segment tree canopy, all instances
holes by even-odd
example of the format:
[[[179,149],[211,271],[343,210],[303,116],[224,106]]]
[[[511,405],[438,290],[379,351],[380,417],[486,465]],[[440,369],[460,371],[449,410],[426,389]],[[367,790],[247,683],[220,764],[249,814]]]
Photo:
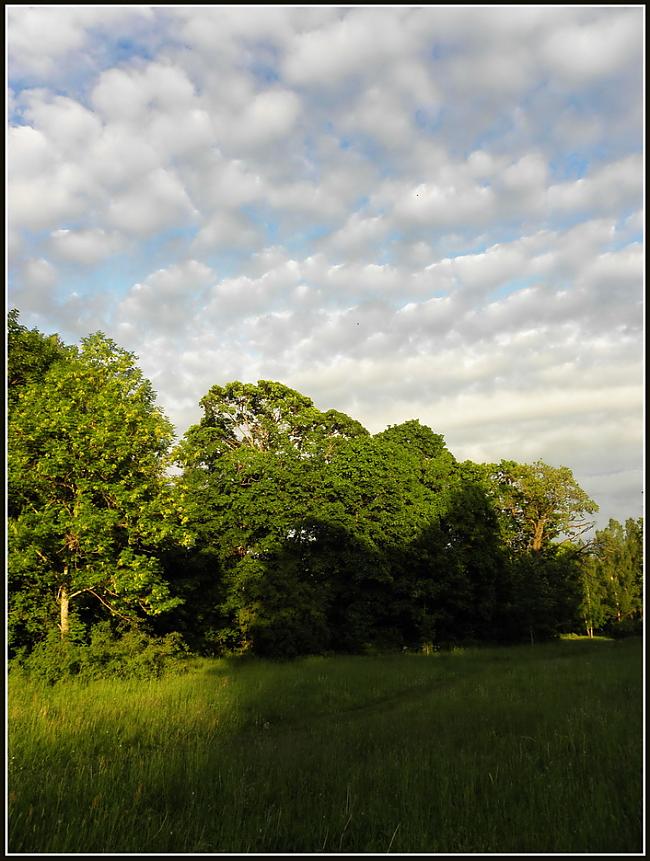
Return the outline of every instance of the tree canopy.
[[[57,624],[64,639],[107,618],[148,626],[153,633],[179,633],[195,650],[208,654],[243,652],[287,657],[314,652],[384,648],[428,648],[456,642],[534,640],[567,631],[634,630],[642,616],[643,520],[612,521],[586,542],[597,506],[579,485],[568,467],[506,460],[491,465],[457,461],[441,435],[413,418],[371,435],[358,421],[336,410],[320,410],[310,398],[277,381],[235,382],[212,386],[200,402],[203,414],[172,450],[174,435],[133,355],[99,332],[74,347],[20,324],[16,311],[8,317],[8,451],[9,633],[11,650],[31,649]]]
[[[25,589],[33,597],[39,592],[45,614],[58,602],[60,631],[65,637],[70,627],[69,603],[80,596],[91,596],[113,614],[129,616],[138,611],[154,614],[170,608],[175,603],[161,574],[155,550],[162,514],[157,510],[163,486],[165,456],[173,436],[172,427],[155,405],[153,389],[135,365],[135,357],[98,332],[84,339],[79,349],[68,348],[64,359],[45,365],[38,379],[24,381],[12,411],[8,440],[8,467],[10,574],[14,601],[10,602],[10,614],[25,615]]]
[[[598,512],[598,506],[576,482],[571,470],[567,466],[553,467],[541,461],[530,464],[521,464],[510,461],[503,461],[488,468],[494,491],[494,496],[507,540],[514,546],[537,551],[562,537],[566,540],[575,540],[594,526],[594,522],[586,516]]]

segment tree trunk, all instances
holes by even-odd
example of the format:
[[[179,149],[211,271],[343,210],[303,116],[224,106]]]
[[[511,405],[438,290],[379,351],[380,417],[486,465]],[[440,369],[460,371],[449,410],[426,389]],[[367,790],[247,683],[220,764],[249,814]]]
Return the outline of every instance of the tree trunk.
[[[545,527],[546,517],[539,519],[535,525],[534,534],[532,544],[532,551],[540,551],[542,547],[543,537]]]
[[[66,586],[61,586],[59,597],[60,603],[60,625],[61,639],[64,640],[68,637],[70,628],[69,623],[69,594]]]

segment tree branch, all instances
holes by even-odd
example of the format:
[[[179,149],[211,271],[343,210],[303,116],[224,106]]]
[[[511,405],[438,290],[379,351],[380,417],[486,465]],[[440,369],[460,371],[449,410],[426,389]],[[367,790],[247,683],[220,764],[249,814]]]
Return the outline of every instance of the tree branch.
[[[99,600],[102,604],[108,608],[110,612],[119,617],[127,621],[132,622],[133,618],[125,615],[121,613],[116,610],[97,593],[91,589],[81,591],[87,591]]]

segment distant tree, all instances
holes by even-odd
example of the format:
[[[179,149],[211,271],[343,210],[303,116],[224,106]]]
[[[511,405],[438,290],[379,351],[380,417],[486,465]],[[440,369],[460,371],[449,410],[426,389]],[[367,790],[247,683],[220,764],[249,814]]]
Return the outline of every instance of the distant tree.
[[[593,527],[593,522],[587,515],[597,512],[598,507],[577,483],[568,467],[553,468],[541,461],[530,464],[519,464],[512,461],[502,461],[498,464],[486,467],[492,483],[495,502],[500,513],[503,532],[506,542],[515,550],[527,549],[537,553],[556,540],[574,541]]]
[[[89,596],[111,614],[133,618],[137,613],[156,614],[176,605],[160,572],[155,547],[171,527],[165,526],[163,494],[165,455],[173,436],[172,427],[155,405],[153,389],[135,365],[135,357],[98,332],[83,340],[81,349],[69,348],[63,361],[52,361],[44,374],[25,382],[10,415],[8,439],[9,549],[9,593],[10,627],[29,627],[28,615],[40,612],[30,601],[36,593],[58,608],[59,628],[64,639],[70,631],[70,602]]]
[[[597,531],[592,547],[591,567],[593,572],[592,579],[597,585],[603,607],[604,621],[615,624],[628,620],[640,619],[642,615],[643,525],[642,517],[637,520],[630,519],[623,525],[614,519],[610,519],[605,529]]]
[[[608,612],[606,598],[606,586],[596,557],[591,553],[582,559],[581,572],[581,598],[579,606],[579,613],[586,635],[592,639],[595,632],[602,629],[608,617]]]

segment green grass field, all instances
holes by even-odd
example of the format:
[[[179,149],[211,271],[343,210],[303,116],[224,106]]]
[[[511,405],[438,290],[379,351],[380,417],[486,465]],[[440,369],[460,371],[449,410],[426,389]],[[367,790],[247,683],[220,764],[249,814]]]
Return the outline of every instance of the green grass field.
[[[568,640],[546,645],[461,650],[431,655],[306,658],[286,663],[239,659],[195,661],[188,674],[149,682],[100,681],[39,687],[18,677],[9,678],[9,851],[17,853],[214,853],[219,852],[642,853],[643,659],[641,641]]]

